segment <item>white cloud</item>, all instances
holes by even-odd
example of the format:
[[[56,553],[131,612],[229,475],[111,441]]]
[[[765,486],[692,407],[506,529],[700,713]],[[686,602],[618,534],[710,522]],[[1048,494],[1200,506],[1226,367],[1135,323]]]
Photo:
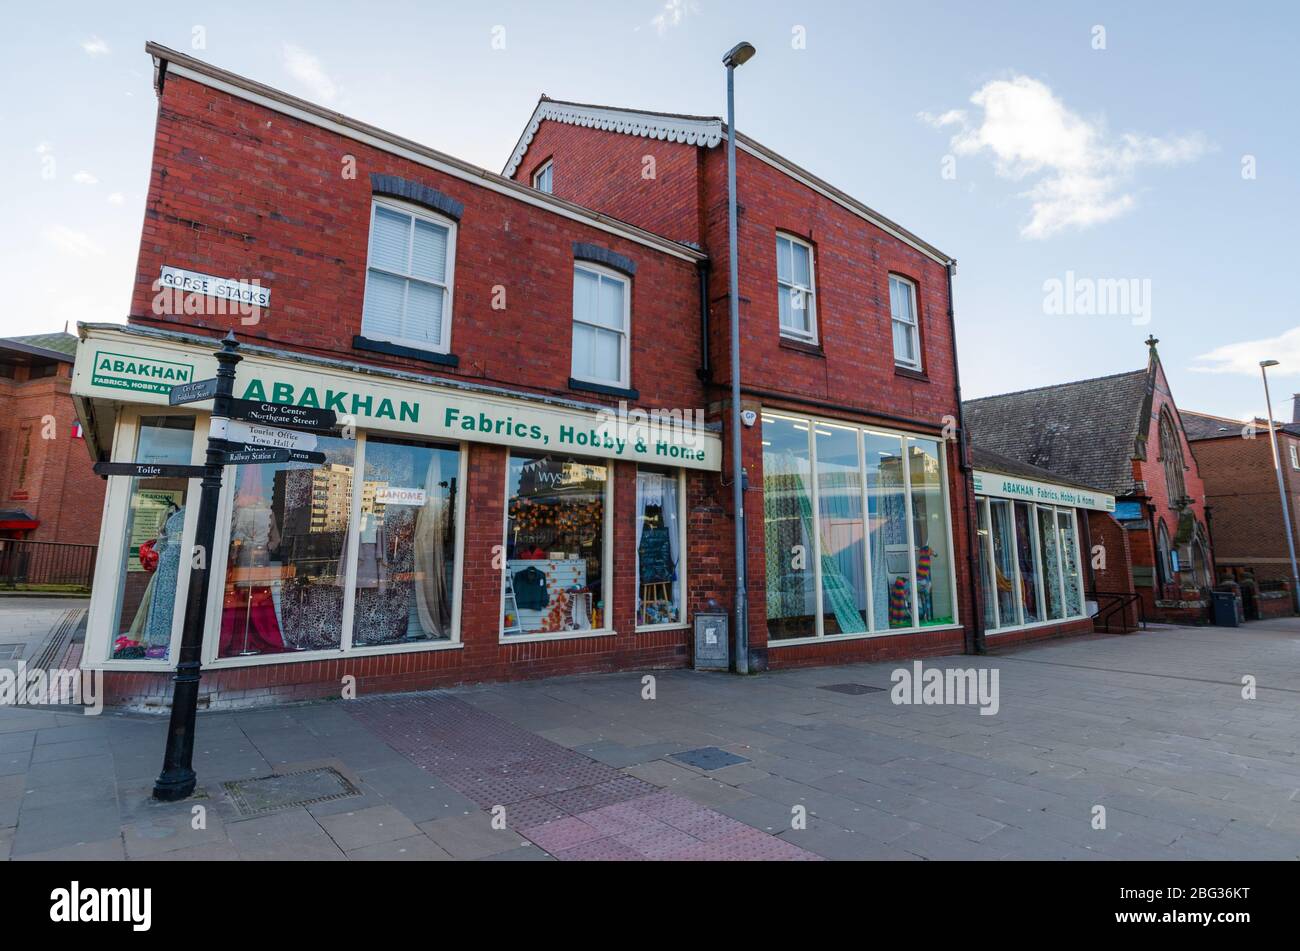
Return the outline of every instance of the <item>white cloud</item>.
[[[337,97],[337,86],[325,70],[320,60],[306,49],[290,43],[283,43],[283,67],[292,77],[306,87],[314,98],[323,102],[331,102]]]
[[[1224,345],[1196,357],[1198,364],[1190,368],[1196,372],[1219,374],[1242,374],[1256,376],[1260,374],[1259,361],[1267,359],[1279,360],[1279,366],[1270,369],[1270,375],[1291,375],[1300,374],[1300,326],[1273,337]]]
[[[83,185],[93,185],[98,183],[97,177],[91,173],[85,170],[80,170],[74,174],[72,178],[75,183]]]
[[[937,128],[956,127],[951,143],[955,154],[971,156],[990,152],[998,176],[1028,183],[1021,195],[1031,200],[1031,218],[1021,231],[1025,237],[1041,239],[1070,228],[1083,229],[1119,217],[1132,209],[1137,201],[1128,186],[1138,168],[1147,165],[1174,165],[1194,160],[1208,149],[1200,134],[1166,138],[1131,133],[1110,137],[1103,119],[1088,120],[1069,109],[1046,84],[1024,75],[990,82],[975,92],[969,100],[978,111],[974,120],[966,110],[953,109],[938,115],[919,112],[918,119]]]
[[[82,41],[81,46],[84,52],[91,56],[106,55],[110,53],[110,49],[107,43],[97,35],[93,35],[87,39]]]
[[[671,29],[682,25],[690,15],[699,14],[699,4],[693,0],[666,0],[663,9],[651,19],[651,23],[659,34],[663,35]]]
[[[123,205],[126,197],[120,192],[112,192],[107,197],[108,202],[113,205]]]
[[[104,253],[103,249],[84,233],[63,225],[48,225],[41,231],[42,239],[64,253],[83,258],[97,257]]]

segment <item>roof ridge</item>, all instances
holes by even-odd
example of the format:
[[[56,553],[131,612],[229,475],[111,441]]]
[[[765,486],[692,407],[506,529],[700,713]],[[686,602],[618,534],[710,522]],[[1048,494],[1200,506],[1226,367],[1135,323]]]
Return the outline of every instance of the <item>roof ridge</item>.
[[[578,101],[559,99],[542,94],[538,100],[559,104],[618,112],[655,116],[666,118],[683,119],[699,121],[715,121],[723,124],[723,117],[685,113],[678,113]]]
[[[964,404],[979,402],[1006,397],[1014,396],[1046,390],[1061,389],[1066,387],[1102,381],[1127,376],[1147,376],[1148,368],[1126,371],[1101,376],[1034,387],[987,396],[963,400]]]

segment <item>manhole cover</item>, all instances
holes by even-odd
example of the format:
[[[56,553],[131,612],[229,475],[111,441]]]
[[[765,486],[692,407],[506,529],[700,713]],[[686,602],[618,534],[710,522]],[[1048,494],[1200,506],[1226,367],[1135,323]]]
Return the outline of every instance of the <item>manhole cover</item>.
[[[326,767],[290,773],[222,783],[242,816],[254,816],[299,806],[332,801],[361,795],[360,791],[347,779],[334,769]]]
[[[875,692],[882,692],[885,688],[878,687],[859,683],[840,683],[842,684],[821,685],[817,688],[825,690],[850,695],[860,695]]]
[[[672,758],[700,769],[709,770],[750,762],[750,760],[716,747],[707,747],[673,754]]]
[[[25,645],[18,642],[18,644],[0,644],[0,660],[13,660],[19,658]]]

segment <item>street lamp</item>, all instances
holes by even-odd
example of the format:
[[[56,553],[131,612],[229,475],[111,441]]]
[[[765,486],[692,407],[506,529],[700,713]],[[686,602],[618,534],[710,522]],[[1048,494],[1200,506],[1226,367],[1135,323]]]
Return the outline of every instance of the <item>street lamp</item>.
[[[1262,360],[1260,364],[1266,398],[1267,418],[1274,464],[1287,540],[1292,578],[1292,590],[1293,610],[1300,604],[1300,573],[1297,569],[1297,561],[1287,498],[1273,417],[1267,374],[1267,368],[1279,365],[1277,360]]]
[[[748,647],[746,557],[746,529],[744,517],[744,486],[745,480],[741,451],[741,409],[737,225],[736,169],[734,107],[734,70],[749,60],[757,50],[749,42],[741,42],[728,51],[722,59],[727,72],[727,111],[728,217],[730,341],[731,418],[733,477],[733,499],[735,531],[735,631],[736,673],[748,674]]]

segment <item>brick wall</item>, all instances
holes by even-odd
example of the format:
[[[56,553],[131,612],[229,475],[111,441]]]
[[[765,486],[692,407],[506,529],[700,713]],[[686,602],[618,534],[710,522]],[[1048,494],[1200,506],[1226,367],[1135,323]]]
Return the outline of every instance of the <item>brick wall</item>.
[[[18,368],[19,379],[0,379],[0,507],[24,509],[42,523],[28,538],[39,541],[97,545],[104,497],[104,481],[94,474],[84,442],[71,434],[76,415],[70,393],[70,364],[59,364],[58,375],[28,380],[25,368]],[[29,448],[24,485],[19,487],[20,457],[25,443]],[[46,438],[45,417],[53,417],[53,438]]]

